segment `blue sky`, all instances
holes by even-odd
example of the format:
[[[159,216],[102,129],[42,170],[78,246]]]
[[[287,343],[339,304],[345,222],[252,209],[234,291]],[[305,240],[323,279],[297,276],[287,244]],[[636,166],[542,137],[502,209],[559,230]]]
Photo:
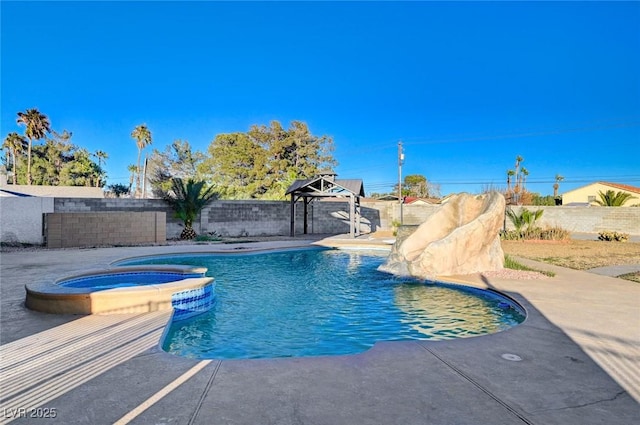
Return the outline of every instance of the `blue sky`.
[[[35,107],[48,116],[54,129],[73,131],[73,142],[92,151],[104,150],[111,156],[107,162],[108,183],[128,183],[127,165],[136,162],[137,149],[129,134],[136,125],[146,123],[153,135],[153,147],[162,150],[175,139],[186,140],[204,152],[216,134],[248,130],[251,125],[277,120],[286,125],[292,120],[305,120],[314,134],[333,136],[339,178],[363,178],[367,192],[388,192],[397,181],[397,142],[403,140],[405,155],[403,174],[422,174],[441,187],[442,194],[461,191],[478,192],[489,185],[506,186],[506,170],[513,168],[516,155],[521,155],[529,172],[528,190],[550,195],[556,173],[565,176],[560,192],[600,180],[640,186],[640,2],[391,2],[190,2],[1,2],[1,134],[24,130],[15,124],[16,112]]]

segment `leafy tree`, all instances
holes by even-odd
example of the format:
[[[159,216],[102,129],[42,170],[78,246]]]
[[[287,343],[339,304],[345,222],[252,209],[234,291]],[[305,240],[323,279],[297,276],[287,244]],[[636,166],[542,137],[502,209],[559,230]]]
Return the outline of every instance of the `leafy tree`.
[[[33,155],[32,180],[34,184],[43,185],[95,186],[100,188],[104,183],[104,170],[97,163],[92,160],[92,155],[84,148],[80,148],[71,142],[71,134],[65,130],[60,134],[52,130],[53,138],[47,138],[43,145],[34,146]]]
[[[600,200],[595,200],[599,205],[604,206],[616,207],[623,206],[627,200],[636,198],[629,193],[621,191],[616,192],[612,190],[608,190],[605,192],[599,191]]]
[[[136,141],[136,145],[138,149],[137,168],[136,190],[136,194],[139,195],[141,194],[141,176],[142,172],[140,163],[141,159],[142,150],[147,146],[152,144],[152,137],[151,133],[146,124],[141,124],[134,128],[130,136]]]
[[[113,184],[108,186],[108,190],[117,198],[119,198],[124,195],[127,195],[129,192],[130,187],[129,187],[125,184]]]
[[[17,158],[18,154],[24,152],[27,142],[25,138],[17,133],[13,132],[8,134],[3,143],[2,148],[8,150],[10,154],[11,158],[12,170],[12,181],[14,185],[17,184]]]
[[[555,199],[557,199],[555,197],[550,195],[542,196],[538,193],[531,193],[531,204],[537,206],[552,206],[556,205]]]
[[[172,178],[172,188],[163,199],[171,206],[175,212],[176,217],[183,221],[185,227],[181,233],[180,239],[194,239],[197,235],[192,226],[194,221],[202,209],[211,201],[217,198],[217,194],[213,186],[206,186],[205,181],[196,181],[193,179],[189,179],[185,182],[182,178]]]
[[[210,158],[206,160],[201,168],[206,174],[210,175],[212,179],[220,189],[220,195],[226,199],[244,199],[257,197],[266,191],[261,189],[265,181],[265,170],[266,152],[264,148],[245,133],[218,134],[208,149]]]
[[[45,137],[46,134],[50,132],[50,123],[48,117],[34,108],[32,109],[27,109],[26,112],[18,112],[17,124],[25,126],[25,135],[28,140],[27,176],[27,184],[31,186],[32,180],[31,172],[32,158],[32,148],[33,140],[39,140]]]
[[[285,131],[278,121],[272,121],[270,127],[262,126],[253,126],[248,135],[258,142],[267,150],[269,159],[268,164],[268,183],[285,178],[291,169],[301,178],[312,178],[321,170],[333,168],[337,163],[332,155],[334,148],[332,139],[327,136],[316,136],[312,135],[306,124],[300,121],[292,121],[289,128]]]
[[[276,120],[267,125],[253,125],[247,133],[218,134],[208,149],[209,156],[199,168],[203,176],[208,176],[221,190],[220,196],[227,199],[245,199],[249,198],[272,199],[284,199],[284,195],[289,183],[297,178],[302,179],[315,177],[321,170],[330,168],[337,163],[331,153],[333,149],[333,141],[329,136],[313,136],[304,122],[293,121],[288,129],[284,129]]]
[[[425,176],[418,174],[413,175],[407,175],[404,179],[402,191],[402,196],[409,196],[425,198],[434,197],[440,197],[439,186],[428,181]],[[397,184],[394,187],[394,193],[397,194],[398,189]]]
[[[199,180],[203,179],[198,167],[205,161],[205,155],[198,151],[193,151],[188,141],[176,140],[162,152],[154,149],[149,158],[148,165],[148,172],[150,179],[152,190],[155,196],[162,198],[171,188],[171,179],[175,177],[184,179],[193,178]]]

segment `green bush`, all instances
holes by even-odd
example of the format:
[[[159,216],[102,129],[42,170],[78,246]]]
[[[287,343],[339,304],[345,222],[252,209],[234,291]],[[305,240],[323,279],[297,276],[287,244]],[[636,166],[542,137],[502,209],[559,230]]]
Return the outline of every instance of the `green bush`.
[[[613,231],[603,231],[605,232],[600,232],[599,235],[598,239],[602,241],[627,242],[629,238],[629,234],[624,233],[620,233]]]

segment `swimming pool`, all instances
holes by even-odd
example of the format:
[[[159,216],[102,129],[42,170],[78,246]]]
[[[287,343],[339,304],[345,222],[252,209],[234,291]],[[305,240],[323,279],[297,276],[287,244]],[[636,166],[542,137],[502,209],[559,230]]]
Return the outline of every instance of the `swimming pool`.
[[[461,338],[497,332],[521,323],[525,317],[524,311],[513,300],[496,293],[457,285],[429,283],[407,278],[400,278],[378,271],[377,267],[386,259],[386,252],[379,252],[306,249],[274,252],[166,256],[128,260],[119,264],[134,265],[168,263],[207,267],[207,275],[216,278],[216,303],[208,312],[183,320],[175,320],[170,323],[162,344],[166,351],[187,357],[213,359],[294,357],[359,353],[368,349],[378,341]]]

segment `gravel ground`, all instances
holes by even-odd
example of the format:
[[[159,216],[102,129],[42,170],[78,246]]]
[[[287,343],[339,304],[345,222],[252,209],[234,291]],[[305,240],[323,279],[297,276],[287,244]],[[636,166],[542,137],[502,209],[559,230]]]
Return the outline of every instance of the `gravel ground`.
[[[586,270],[598,267],[632,264],[640,264],[640,242],[612,242],[579,240],[559,241],[502,241],[503,249],[506,255],[518,256],[574,269]]]

